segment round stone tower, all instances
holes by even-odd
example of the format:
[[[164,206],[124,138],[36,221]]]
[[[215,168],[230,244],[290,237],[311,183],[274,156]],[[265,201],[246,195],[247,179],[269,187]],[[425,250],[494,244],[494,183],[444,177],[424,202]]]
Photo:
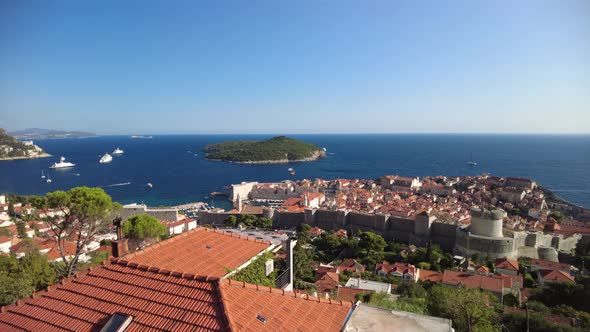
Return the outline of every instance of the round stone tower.
[[[481,209],[477,207],[471,207],[471,223],[469,231],[475,235],[489,237],[495,237],[499,238],[503,237],[503,219],[506,213],[502,210],[490,210]]]

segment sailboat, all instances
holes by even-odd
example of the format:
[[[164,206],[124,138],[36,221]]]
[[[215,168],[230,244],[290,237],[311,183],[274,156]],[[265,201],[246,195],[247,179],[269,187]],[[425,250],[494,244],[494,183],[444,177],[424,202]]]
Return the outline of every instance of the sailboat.
[[[469,166],[476,166],[477,164],[474,160],[473,162],[473,157],[471,152],[470,162],[469,160],[467,163]]]
[[[42,173],[41,177],[42,179],[46,177],[44,174],[43,170],[42,169]]]
[[[47,183],[51,183],[52,181],[48,176],[46,180]]]

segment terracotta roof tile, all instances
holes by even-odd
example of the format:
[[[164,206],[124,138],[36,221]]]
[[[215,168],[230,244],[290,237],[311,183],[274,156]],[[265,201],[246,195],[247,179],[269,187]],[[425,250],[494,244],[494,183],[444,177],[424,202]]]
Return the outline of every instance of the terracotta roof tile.
[[[0,314],[0,330],[5,331],[21,330],[44,331],[62,331],[68,329],[74,331],[87,331],[100,329],[114,313],[119,312],[133,316],[133,322],[126,331],[199,329],[203,330],[218,331],[227,329],[226,319],[219,303],[220,298],[215,281],[207,281],[169,276],[156,272],[146,271],[114,263],[96,269],[81,277],[69,280],[63,285],[57,285],[57,289],[46,292],[36,293],[36,299],[28,299],[21,305],[7,307],[5,312]]]
[[[270,246],[270,242],[241,237],[228,233],[212,230],[202,226],[192,230],[173,237],[138,252],[125,256],[125,260],[170,270],[221,277],[227,274],[229,269],[234,269],[240,266]]]
[[[326,300],[305,295],[299,293],[285,292],[281,290],[261,286],[257,289],[232,280],[222,280],[221,285],[221,291],[223,302],[227,312],[232,330],[247,331],[336,331],[342,328],[345,319],[352,306],[352,302],[343,302],[332,300]]]

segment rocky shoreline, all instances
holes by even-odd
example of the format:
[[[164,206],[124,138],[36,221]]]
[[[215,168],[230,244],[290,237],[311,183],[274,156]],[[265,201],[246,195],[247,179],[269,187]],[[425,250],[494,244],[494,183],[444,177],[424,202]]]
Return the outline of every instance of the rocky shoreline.
[[[233,163],[240,164],[283,164],[292,163],[307,162],[314,161],[320,159],[325,158],[326,152],[322,150],[316,150],[311,156],[306,158],[295,160],[283,159],[273,160],[251,161],[236,161],[217,159],[207,159],[214,161],[220,161]]]
[[[0,158],[0,161],[19,160],[34,159],[51,157],[53,155],[51,155],[47,153],[43,153],[38,155],[32,156],[24,156],[12,157]]]

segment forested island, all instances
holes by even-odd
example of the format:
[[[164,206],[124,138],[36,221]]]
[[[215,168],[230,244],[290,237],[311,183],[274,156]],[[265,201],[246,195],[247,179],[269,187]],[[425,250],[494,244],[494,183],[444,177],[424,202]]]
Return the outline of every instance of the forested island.
[[[4,129],[0,128],[0,160],[28,159],[37,158],[49,157],[50,155],[46,153],[38,146],[34,145],[32,141],[27,142],[23,142],[7,134]]]
[[[284,136],[279,136],[260,141],[241,141],[225,142],[209,145],[205,147],[206,159],[218,160],[242,163],[282,163],[312,161],[325,157],[325,153],[322,149],[315,145]]]

